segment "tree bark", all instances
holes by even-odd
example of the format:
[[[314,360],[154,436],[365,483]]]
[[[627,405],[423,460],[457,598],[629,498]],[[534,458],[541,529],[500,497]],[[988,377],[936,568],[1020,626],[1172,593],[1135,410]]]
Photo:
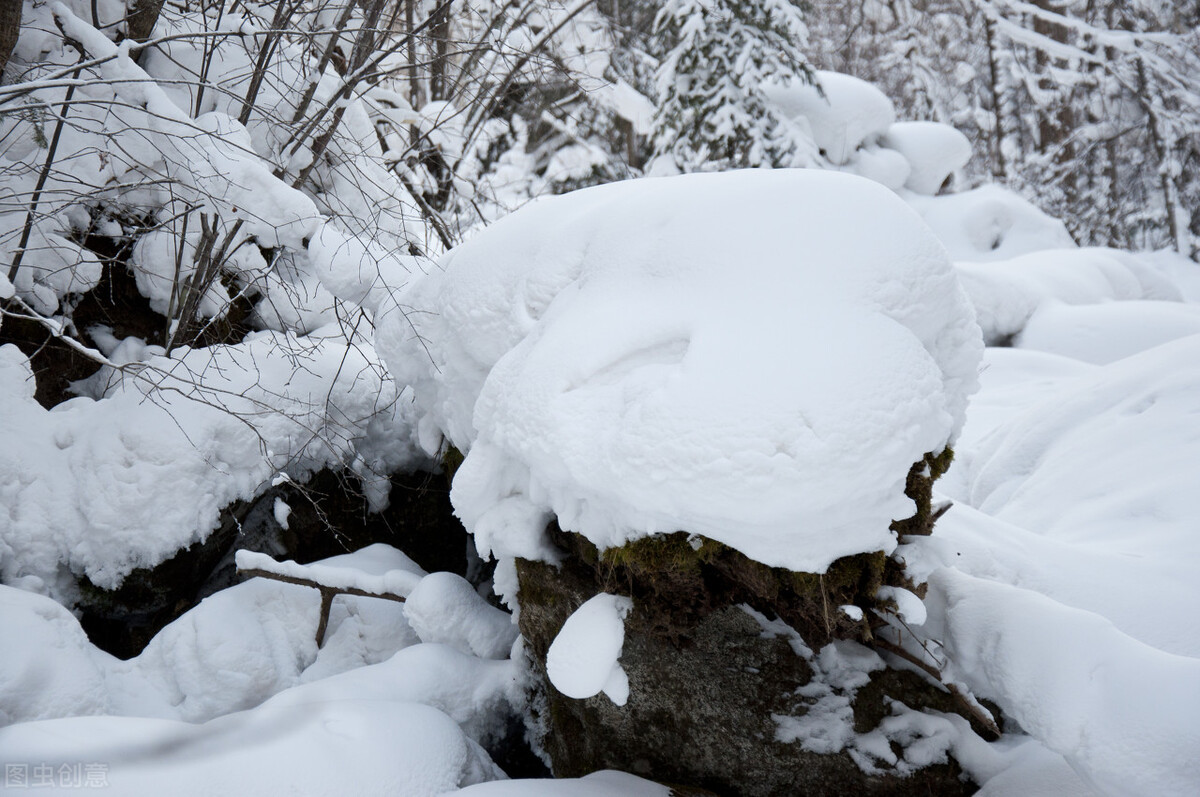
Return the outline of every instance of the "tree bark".
[[[0,0],[0,73],[4,73],[19,35],[23,4],[23,0]]]

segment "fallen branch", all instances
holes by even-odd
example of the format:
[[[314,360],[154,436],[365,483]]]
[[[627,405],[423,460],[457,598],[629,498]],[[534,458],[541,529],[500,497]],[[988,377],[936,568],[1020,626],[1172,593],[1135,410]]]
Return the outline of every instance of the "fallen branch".
[[[994,741],[1001,737],[1001,732],[993,717],[979,706],[955,685],[944,680],[940,670],[924,661],[898,645],[889,642],[876,636],[871,645],[896,656],[918,667],[942,684],[962,707],[968,715],[968,719],[974,719],[973,725],[977,724],[985,731],[979,735],[987,741]]]
[[[312,579],[272,572],[258,568],[249,568],[243,569],[239,567],[237,572],[248,578],[259,577],[317,589],[321,594],[321,603],[319,621],[315,637],[318,649],[322,646],[327,628],[333,599],[338,593],[361,597],[378,598],[403,603],[405,598],[397,594],[386,592],[374,592],[352,587],[341,587],[326,585]]]

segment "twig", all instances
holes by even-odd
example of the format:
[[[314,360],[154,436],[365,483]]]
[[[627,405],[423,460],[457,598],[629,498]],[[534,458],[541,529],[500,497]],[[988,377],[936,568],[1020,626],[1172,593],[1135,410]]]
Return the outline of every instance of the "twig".
[[[931,676],[944,686],[971,718],[975,720],[986,732],[980,735],[987,741],[994,741],[1002,735],[993,717],[983,711],[954,684],[945,681],[939,669],[923,661],[903,648],[876,636],[872,643],[876,647],[894,655],[916,666]]]

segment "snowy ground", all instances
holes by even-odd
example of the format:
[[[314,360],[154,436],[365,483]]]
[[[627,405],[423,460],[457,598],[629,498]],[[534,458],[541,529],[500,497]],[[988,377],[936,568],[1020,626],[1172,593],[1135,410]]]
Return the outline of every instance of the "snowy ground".
[[[323,562],[309,575],[399,591],[409,602],[337,597],[323,648],[314,643],[320,595],[302,586],[255,579],[216,594],[164,629],[138,658],[123,663],[91,646],[72,613],[66,567],[112,584],[133,567],[158,560],[211,529],[221,503],[251,495],[265,482],[347,460],[372,473],[423,460],[415,442],[495,443],[515,419],[529,426],[475,471],[493,482],[456,485],[460,514],[488,529],[536,528],[551,507],[564,516],[604,518],[617,542],[637,523],[679,516],[694,504],[643,507],[615,437],[599,481],[618,490],[571,494],[587,481],[501,483],[515,465],[571,470],[579,431],[540,404],[538,373],[572,387],[561,360],[579,355],[539,324],[542,316],[588,332],[589,314],[631,301],[627,271],[601,272],[585,284],[553,257],[539,275],[479,265],[499,283],[452,323],[508,319],[467,342],[441,338],[451,368],[422,376],[391,365],[417,393],[424,421],[395,410],[398,387],[380,374],[374,349],[397,345],[386,320],[378,341],[337,333],[309,336],[301,364],[280,353],[275,334],[171,359],[129,339],[105,353],[116,362],[139,361],[164,380],[183,378],[251,415],[260,404],[295,403],[290,421],[262,424],[252,444],[228,449],[239,423],[212,408],[144,401],[136,376],[93,385],[92,394],[46,412],[32,401],[27,361],[12,347],[0,347],[0,430],[35,459],[0,459],[0,641],[0,759],[8,787],[107,787],[115,794],[489,794],[652,795],[664,789],[619,772],[551,784],[508,784],[483,749],[522,708],[525,672],[512,622],[455,575],[422,573],[403,553],[380,546]],[[904,464],[955,433],[978,354],[955,324],[973,309],[989,345],[941,493],[955,503],[930,538],[901,545],[897,553],[931,585],[922,632],[945,653],[945,675],[1002,707],[1008,733],[986,744],[960,722],[938,717],[936,731],[990,797],[1089,795],[1188,797],[1200,794],[1200,594],[1200,529],[1193,499],[1200,473],[1200,266],[1172,255],[1074,248],[1062,225],[999,186],[932,195],[966,157],[953,130],[896,123],[886,99],[859,81],[830,79],[831,116],[805,96],[787,97],[823,137],[838,134],[836,168],[891,187],[915,212],[887,194],[908,259],[897,301],[869,232],[878,232],[854,202],[886,193],[877,186],[851,197],[821,243],[824,267],[840,266],[839,239],[857,254],[853,268],[791,274],[789,255],[806,252],[806,236],[791,234],[751,247],[758,259],[743,268],[699,268],[695,292],[670,268],[646,312],[658,326],[628,328],[620,341],[593,335],[586,352],[600,399],[575,406],[597,428],[613,395],[650,394],[688,352],[679,335],[661,337],[663,318],[696,338],[709,377],[730,368],[758,391],[795,348],[779,331],[805,342],[804,354],[828,365],[853,356],[843,339],[816,340],[786,313],[813,280],[822,288],[803,308],[834,324],[828,305],[847,306],[892,349],[886,368],[906,367],[934,389],[905,396],[922,433],[881,447]],[[767,400],[748,424],[723,426],[721,412],[739,412],[738,393],[710,380],[717,405],[690,405],[693,438],[641,416],[655,448],[698,440],[691,472],[662,471],[681,490],[698,483],[709,508],[685,519],[709,532],[738,517],[734,494],[752,494],[758,511],[773,487],[811,473],[776,468],[775,434],[803,438]],[[382,316],[396,301],[375,277],[360,267],[377,256],[328,226],[307,248],[323,289]],[[627,697],[618,661],[621,607],[609,602],[600,640],[574,629],[551,676],[580,693]],[[729,446],[748,439],[766,445],[718,473],[702,471],[715,427]],[[874,443],[839,427],[862,457],[835,471],[864,490]],[[494,365],[543,418],[523,416],[485,384]],[[566,261],[585,249],[553,215],[542,221]],[[810,391],[813,412],[837,419],[853,414],[820,391]],[[312,444],[309,426],[326,424],[335,403],[343,422],[321,430],[339,447]],[[685,238],[665,210],[633,219]],[[758,349],[728,349],[747,326],[765,332]],[[537,539],[504,539],[503,553],[537,552]],[[748,299],[723,318],[739,279],[750,286]],[[783,521],[761,517],[762,551]],[[587,679],[571,662],[581,649],[596,667]],[[846,369],[861,384],[879,386],[878,372]],[[638,354],[605,371],[617,345]],[[179,492],[160,491],[164,474],[179,478]],[[892,507],[884,495],[871,495],[871,513]],[[687,252],[714,258],[706,237]],[[925,289],[940,300],[905,304]],[[871,526],[857,516],[843,518],[848,529]],[[827,173],[811,182],[840,185]]]
[[[1194,795],[1200,782],[1200,537],[1195,532],[1194,485],[1200,483],[1200,336],[1195,265],[1165,255],[1135,257],[1077,250],[1038,251],[1044,271],[1001,262],[967,285],[976,304],[1023,318],[1011,348],[988,348],[954,464],[939,486],[957,504],[939,523],[936,535],[899,549],[911,568],[930,577],[928,634],[942,641],[956,677],[1002,707],[1014,731],[989,746],[965,731],[954,751],[993,796],[1123,794]],[[433,794],[501,776],[478,745],[520,706],[521,669],[509,657],[511,624],[449,574],[425,575],[400,553],[379,546],[323,565],[328,570],[349,566],[411,592],[408,604],[342,596],[336,600],[327,642],[319,652],[312,638],[319,598],[313,589],[257,579],[214,595],[159,634],[142,656],[121,663],[91,646],[68,611],[35,593],[0,586],[0,755],[10,777],[105,779],[117,793],[216,794],[253,784],[254,793]],[[633,781],[612,775],[556,786],[556,794],[631,794]],[[986,271],[975,264],[959,268],[977,277]],[[479,785],[467,793],[508,792]]]

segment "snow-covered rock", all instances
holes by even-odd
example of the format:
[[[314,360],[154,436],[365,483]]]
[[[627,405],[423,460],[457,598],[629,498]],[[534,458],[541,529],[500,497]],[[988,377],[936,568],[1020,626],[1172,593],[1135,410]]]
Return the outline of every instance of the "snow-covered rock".
[[[970,296],[986,341],[990,344],[1000,342],[1020,332],[1038,309],[1048,303],[1086,305],[1118,300],[1147,299],[1177,301],[1181,298],[1175,286],[1159,272],[1118,250],[1098,248],[1056,249],[1033,252],[1004,261],[982,262],[961,262],[956,264],[963,286]]]
[[[872,84],[850,75],[827,71],[816,71],[817,86],[796,81],[786,86],[772,84],[763,87],[764,94],[787,116],[795,120],[806,120],[815,142],[829,161],[836,165],[847,164],[862,144],[873,142],[885,133],[896,120],[895,109],[890,99]]]
[[[714,538],[768,564],[818,573],[841,555],[894,547],[889,523],[914,511],[902,488],[910,464],[953,441],[973,389],[981,345],[971,310],[939,243],[904,203],[884,188],[861,178],[821,171],[779,169],[627,181],[536,202],[462,245],[402,298],[408,312],[392,311],[381,323],[376,342],[398,379],[413,386],[425,445],[436,445],[439,431],[468,454],[455,479],[452,501],[482,551],[533,558],[552,556],[539,541],[549,515],[603,548],[662,531],[687,530]]]
[[[904,187],[919,194],[934,195],[950,176],[967,164],[971,156],[971,145],[966,136],[953,127],[941,123],[925,121],[901,121],[891,125],[881,140],[881,145],[898,152],[907,160],[911,168]]]
[[[948,250],[952,260],[981,261],[1001,260],[1043,249],[1075,247],[1075,243],[1061,221],[1046,214],[1012,191],[995,184],[987,184],[971,190],[936,196],[926,196],[914,193],[907,198]]]

